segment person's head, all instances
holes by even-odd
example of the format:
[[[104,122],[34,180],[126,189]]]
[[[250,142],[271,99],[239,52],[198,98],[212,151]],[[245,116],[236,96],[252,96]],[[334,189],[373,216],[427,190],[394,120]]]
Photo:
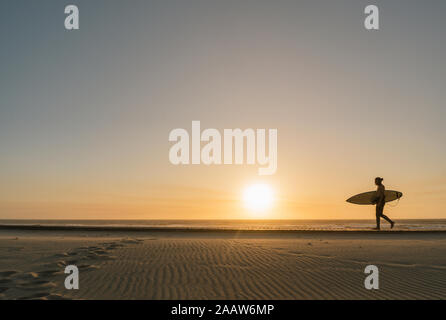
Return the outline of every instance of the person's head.
[[[375,184],[378,186],[382,184],[383,178],[380,177],[376,177],[375,180]]]

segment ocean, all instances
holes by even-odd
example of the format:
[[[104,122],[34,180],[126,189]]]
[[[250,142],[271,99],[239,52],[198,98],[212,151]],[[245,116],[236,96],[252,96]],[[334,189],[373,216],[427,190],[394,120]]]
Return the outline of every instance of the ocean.
[[[0,220],[0,225],[32,226],[39,227],[37,226],[92,227],[114,227],[139,228],[194,229],[217,230],[322,230],[336,230],[341,231],[370,229],[375,227],[375,220]],[[396,224],[394,230],[406,231],[446,231],[446,219],[405,219],[403,220],[396,220]],[[388,229],[389,225],[384,219],[381,223],[382,229]]]

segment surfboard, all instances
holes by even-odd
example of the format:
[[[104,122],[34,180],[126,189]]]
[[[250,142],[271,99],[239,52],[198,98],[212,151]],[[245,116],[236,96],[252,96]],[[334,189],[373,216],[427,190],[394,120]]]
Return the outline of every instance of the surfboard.
[[[346,200],[348,202],[353,204],[364,205],[370,205],[374,204],[373,201],[376,197],[376,191],[369,191],[371,192],[367,192],[355,195]],[[385,190],[385,202],[390,202],[401,198],[403,195],[401,192],[392,190]]]

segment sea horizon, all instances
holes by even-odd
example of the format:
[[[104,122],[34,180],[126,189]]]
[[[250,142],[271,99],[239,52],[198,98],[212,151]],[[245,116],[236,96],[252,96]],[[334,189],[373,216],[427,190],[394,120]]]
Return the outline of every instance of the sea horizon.
[[[186,230],[190,229],[213,230],[275,230],[280,231],[319,230],[323,231],[344,230],[357,230],[370,229],[375,226],[375,219],[273,219],[223,219],[0,219],[0,226],[12,226],[23,227],[32,226],[37,229],[40,227],[72,227],[105,228],[103,227],[115,228],[142,229],[140,228],[173,229],[182,229]],[[394,230],[405,231],[418,231],[446,231],[446,219],[402,219],[397,221]],[[381,227],[385,229],[388,227],[384,222]]]

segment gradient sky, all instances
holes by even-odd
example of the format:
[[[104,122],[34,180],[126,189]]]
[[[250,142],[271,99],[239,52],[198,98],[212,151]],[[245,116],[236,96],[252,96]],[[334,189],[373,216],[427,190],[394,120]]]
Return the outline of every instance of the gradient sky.
[[[271,219],[374,218],[374,208],[349,205],[344,200],[354,194],[374,189],[373,178],[382,175],[387,188],[401,191],[405,194],[397,207],[386,209],[391,218],[446,218],[446,85],[446,2],[442,0],[360,1],[237,0],[89,1],[4,0],[0,8],[0,218],[71,219],[75,218],[160,219],[256,218],[255,214],[244,210],[240,200],[244,187],[258,181],[272,184],[277,196],[276,206],[266,217]],[[174,128],[190,129],[192,120],[200,120],[202,128],[278,128],[278,172],[272,176],[257,176],[257,166],[174,166],[168,161],[169,133]],[[381,31],[367,31],[363,27],[364,9],[370,3],[380,7]],[[80,9],[80,31],[64,30],[64,6],[75,3]]]

